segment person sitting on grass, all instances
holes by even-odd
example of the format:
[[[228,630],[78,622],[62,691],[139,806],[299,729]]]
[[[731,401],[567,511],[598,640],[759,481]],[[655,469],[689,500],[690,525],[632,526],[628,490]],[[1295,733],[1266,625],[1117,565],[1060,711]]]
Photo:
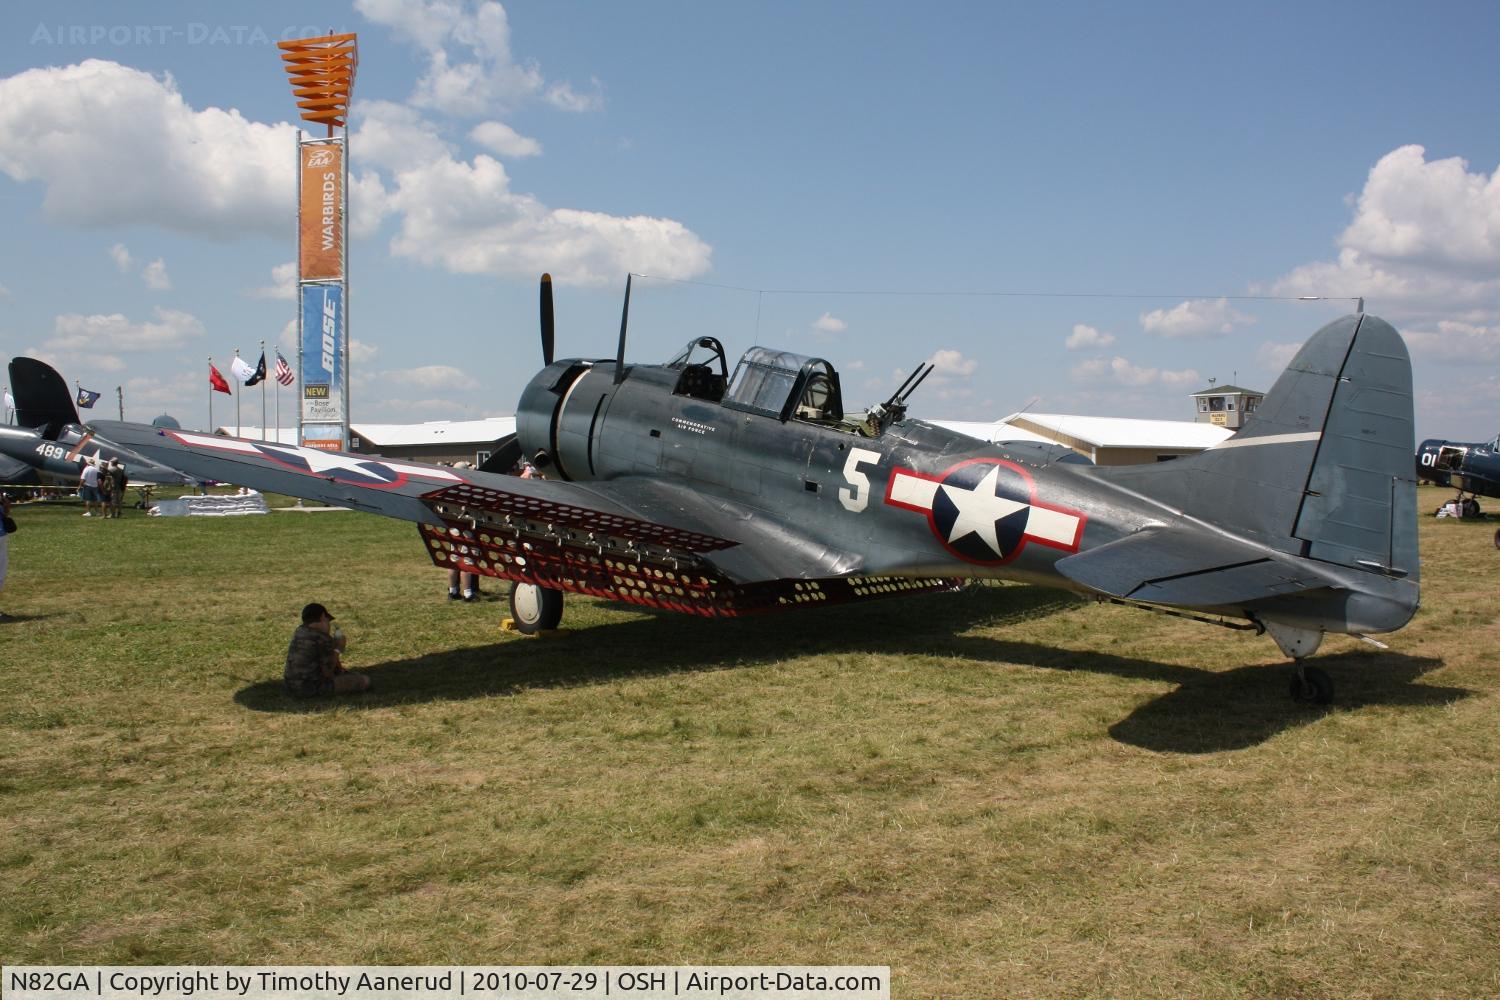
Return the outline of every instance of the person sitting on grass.
[[[332,627],[333,617],[322,604],[314,602],[305,606],[302,611],[302,624],[295,630],[288,649],[284,673],[284,682],[289,694],[300,697],[316,697],[334,694],[365,692],[372,688],[369,677],[361,673],[346,671],[341,664],[341,653],[347,644],[344,636]]]

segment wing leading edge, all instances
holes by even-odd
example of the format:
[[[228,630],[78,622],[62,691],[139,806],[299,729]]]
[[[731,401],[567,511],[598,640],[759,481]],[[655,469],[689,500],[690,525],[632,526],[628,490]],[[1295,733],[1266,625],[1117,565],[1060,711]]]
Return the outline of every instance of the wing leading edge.
[[[156,461],[199,477],[356,509],[444,529],[456,522],[489,523],[502,530],[529,523],[557,536],[566,531],[593,545],[618,548],[624,553],[652,551],[666,558],[703,564],[735,585],[841,576],[858,571],[860,557],[828,547],[778,519],[662,481],[633,478],[583,484],[495,474],[124,423],[99,422],[100,433]]]

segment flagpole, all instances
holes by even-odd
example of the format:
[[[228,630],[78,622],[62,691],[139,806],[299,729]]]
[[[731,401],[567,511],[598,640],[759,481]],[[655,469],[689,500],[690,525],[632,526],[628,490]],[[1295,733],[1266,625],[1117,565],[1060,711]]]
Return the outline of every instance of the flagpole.
[[[117,391],[119,414],[119,418],[122,423],[125,420],[123,408],[123,391],[122,386],[117,386]]]
[[[266,439],[265,431],[266,429],[266,379],[263,374],[261,378],[262,396],[262,421],[261,425],[262,435],[262,440]],[[265,367],[265,342],[262,338],[261,343],[261,349],[260,360],[258,371],[262,371]]]
[[[208,355],[208,362],[210,370],[208,401],[208,433],[212,434],[215,431],[213,419],[213,394],[214,392],[211,375],[213,368],[212,357]]]
[[[236,409],[236,437],[242,437],[240,398],[242,396],[243,382],[235,371],[236,367],[232,363],[231,370],[235,375],[236,381],[239,381],[241,385],[241,391],[235,393]],[[239,361],[239,349],[235,348],[235,359]]]
[[[280,425],[279,406],[280,392],[283,387],[279,378],[277,378],[278,389],[276,390],[275,401],[275,409],[276,431],[274,439],[275,443],[280,443]],[[280,354],[278,349],[278,365],[280,358]]]

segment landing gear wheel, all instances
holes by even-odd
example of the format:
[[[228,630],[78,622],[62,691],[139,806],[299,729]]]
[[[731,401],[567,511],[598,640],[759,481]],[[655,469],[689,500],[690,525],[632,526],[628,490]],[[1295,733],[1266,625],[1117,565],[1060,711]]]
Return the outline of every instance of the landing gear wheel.
[[[509,598],[511,616],[518,631],[527,634],[535,634],[541,631],[555,629],[561,620],[563,609],[563,595],[561,591],[527,583],[513,582]]]
[[[1494,540],[1497,549],[1500,549],[1500,529],[1497,529]]]
[[[1332,703],[1334,695],[1334,688],[1332,680],[1324,670],[1315,666],[1306,665],[1298,661],[1295,666],[1290,683],[1290,694],[1293,700],[1299,703],[1321,706],[1326,706]]]

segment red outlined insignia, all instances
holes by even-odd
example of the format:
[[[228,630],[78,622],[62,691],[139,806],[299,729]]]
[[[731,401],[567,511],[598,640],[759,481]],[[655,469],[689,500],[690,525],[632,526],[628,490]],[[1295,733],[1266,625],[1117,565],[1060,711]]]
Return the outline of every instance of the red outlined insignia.
[[[1037,500],[1034,478],[1024,467],[1001,458],[966,459],[933,477],[907,468],[895,468],[888,481],[885,504],[925,514],[932,532],[947,551],[965,561],[982,565],[1002,565],[1013,561],[1029,542],[1076,553],[1087,518],[1082,512]]]

